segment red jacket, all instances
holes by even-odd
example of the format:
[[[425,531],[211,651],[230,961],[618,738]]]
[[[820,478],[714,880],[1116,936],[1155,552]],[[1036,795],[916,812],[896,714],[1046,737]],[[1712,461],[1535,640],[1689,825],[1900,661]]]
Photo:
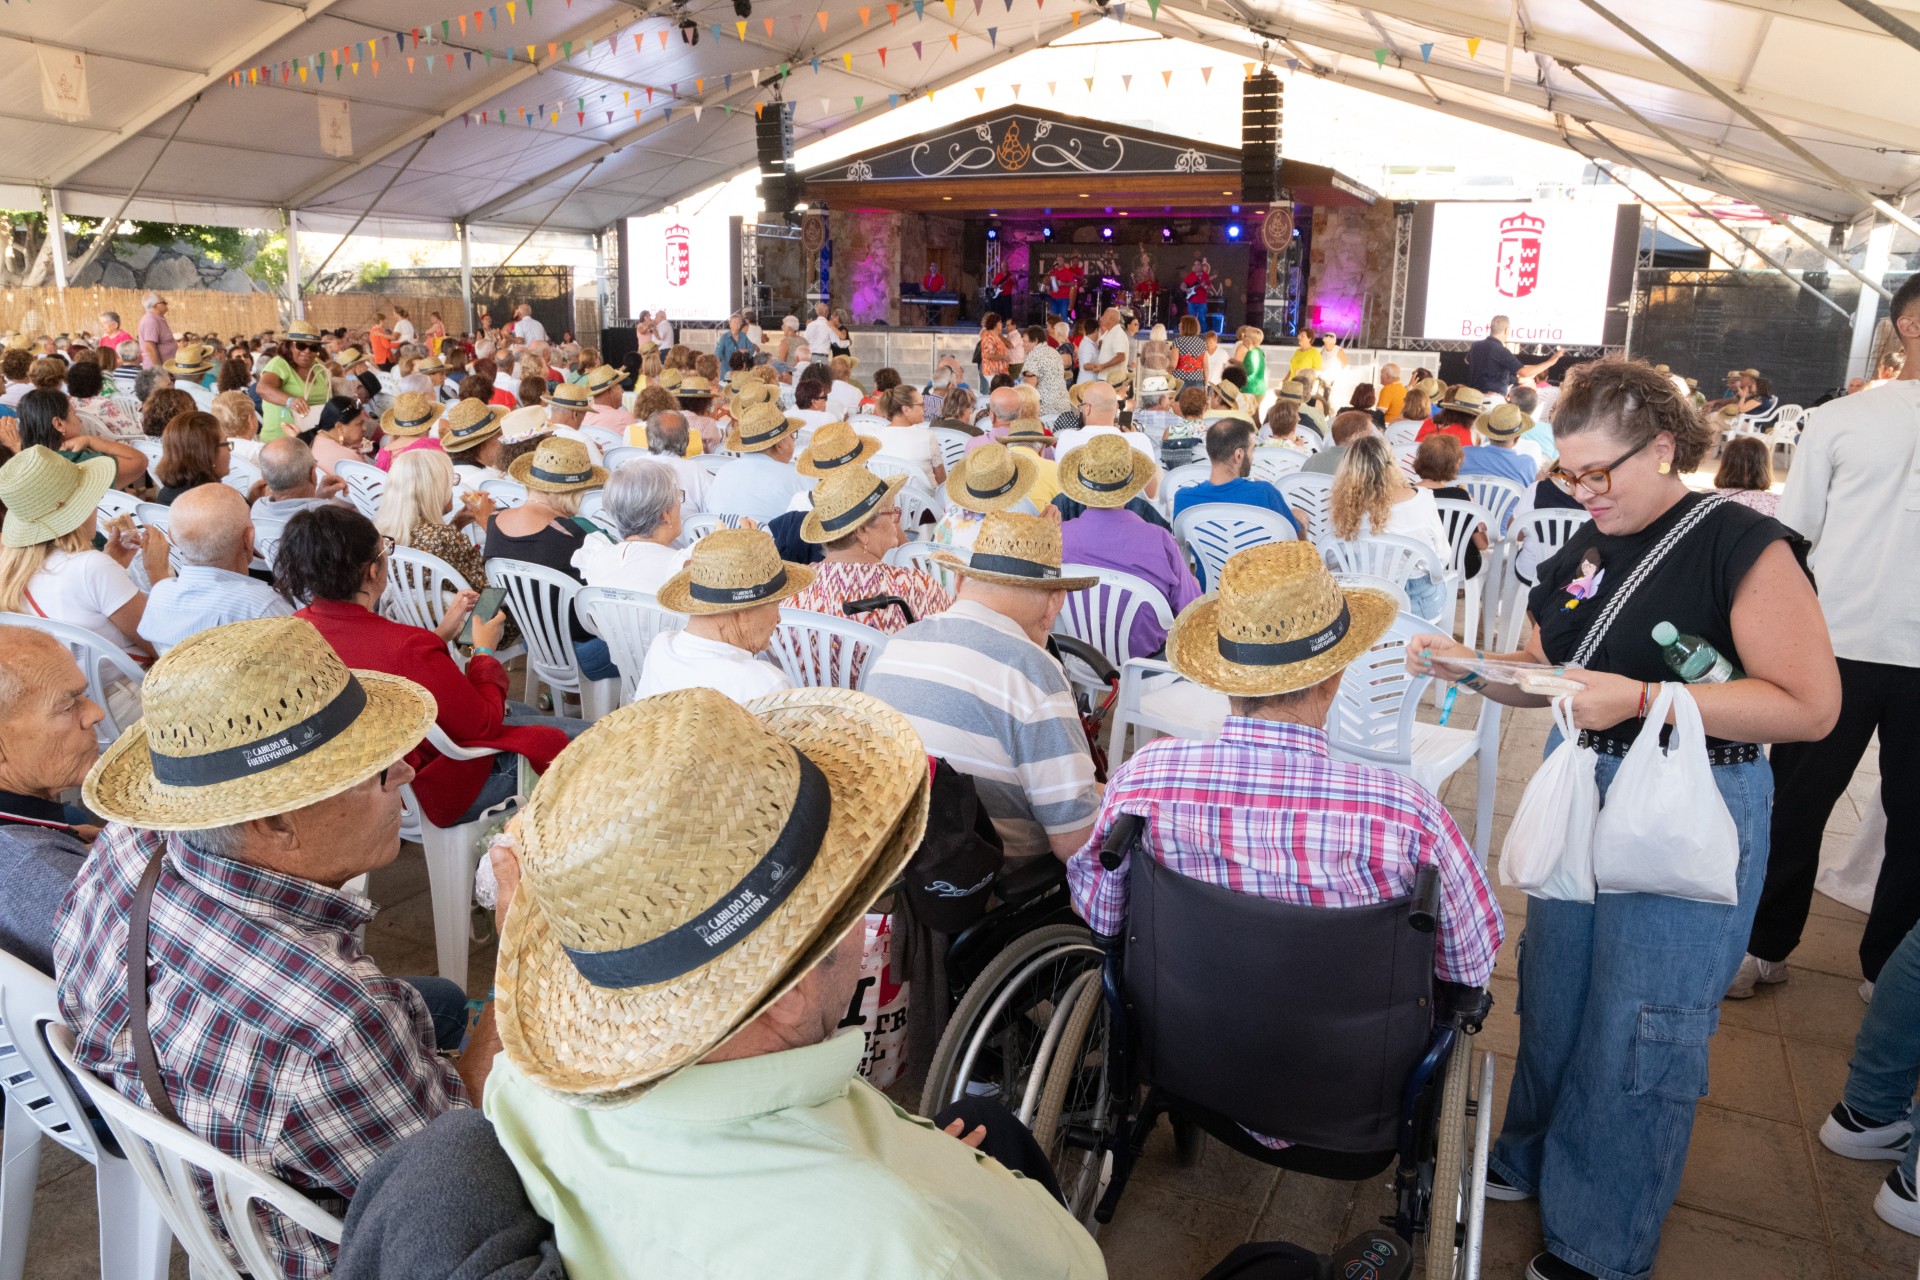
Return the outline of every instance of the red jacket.
[[[557,727],[504,727],[508,676],[498,661],[487,655],[474,656],[463,673],[437,635],[429,630],[394,622],[353,603],[318,600],[296,614],[315,625],[347,666],[405,677],[425,687],[437,702],[437,726],[458,745],[511,751],[524,757],[541,773],[568,743],[567,735]],[[416,770],[415,793],[428,819],[440,827],[454,824],[476,800],[492,767],[491,757],[465,761],[444,758],[423,741],[407,758]]]

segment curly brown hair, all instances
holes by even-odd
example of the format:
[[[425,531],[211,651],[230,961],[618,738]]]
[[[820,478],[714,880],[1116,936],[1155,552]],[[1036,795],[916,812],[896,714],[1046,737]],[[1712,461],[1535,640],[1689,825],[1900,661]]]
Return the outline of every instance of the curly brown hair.
[[[1695,406],[1677,390],[1671,379],[1643,361],[1609,357],[1580,366],[1567,377],[1553,417],[1553,430],[1556,440],[1596,429],[1618,438],[1623,448],[1643,448],[1662,433],[1674,439],[1674,468],[1685,473],[1697,467],[1713,441],[1713,432]]]
[[[191,396],[186,392],[177,388],[168,387],[155,390],[142,405],[141,422],[143,436],[158,439],[162,437],[166,425],[177,416],[194,411],[197,406]]]

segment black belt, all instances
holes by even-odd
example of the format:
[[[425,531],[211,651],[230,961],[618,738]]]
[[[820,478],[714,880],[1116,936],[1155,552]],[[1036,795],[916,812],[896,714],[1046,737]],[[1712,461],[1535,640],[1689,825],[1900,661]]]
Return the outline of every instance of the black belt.
[[[1709,746],[1707,750],[1710,765],[1717,767],[1745,764],[1761,758],[1761,746],[1753,743],[1728,743],[1717,746]],[[1607,738],[1593,731],[1581,730],[1578,744],[1609,756],[1624,757],[1632,745],[1630,741]]]

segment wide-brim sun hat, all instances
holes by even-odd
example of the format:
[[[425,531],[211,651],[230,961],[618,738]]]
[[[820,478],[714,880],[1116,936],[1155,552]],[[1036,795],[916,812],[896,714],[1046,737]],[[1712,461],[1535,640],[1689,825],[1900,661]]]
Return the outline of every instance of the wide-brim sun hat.
[[[380,416],[380,426],[383,434],[404,438],[420,437],[429,433],[442,417],[444,406],[432,396],[423,392],[405,392],[396,396],[391,407]]]
[[[1477,417],[1488,408],[1488,398],[1475,389],[1464,385],[1457,385],[1448,389],[1445,397],[1438,406],[1440,410],[1471,414]]]
[[[1041,420],[1032,418],[1016,419],[1010,426],[1004,442],[1009,445],[1029,444],[1047,447],[1055,443],[1056,438]]]
[[[935,552],[934,560],[965,576],[993,584],[1031,589],[1076,591],[1090,588],[1099,581],[1097,576],[1061,577],[1062,547],[1059,524],[1049,518],[1002,511],[991,513],[982,521],[970,559],[964,559],[945,552]]]
[[[544,407],[532,404],[508,411],[501,420],[502,434],[507,442],[513,443],[552,432]]]
[[[604,487],[610,473],[606,469],[592,463],[588,446],[582,441],[554,434],[539,444],[535,449],[515,459],[507,468],[509,477],[535,492],[566,493]]]
[[[757,405],[731,421],[724,445],[725,451],[737,453],[763,452],[772,448],[805,426],[804,420],[788,416],[775,405]]]
[[[624,382],[626,375],[623,370],[607,365],[600,365],[584,374],[582,385],[590,397],[599,395],[614,386]]]
[[[1158,474],[1156,466],[1130,445],[1123,435],[1101,433],[1088,438],[1058,460],[1058,481],[1061,491],[1073,500],[1093,508],[1122,508]]]
[[[811,567],[783,561],[771,534],[762,529],[718,529],[697,541],[685,567],[662,584],[655,596],[660,606],[670,611],[691,615],[708,615],[735,612],[790,598],[811,585],[817,572]]]
[[[111,457],[96,457],[77,463],[44,446],[36,445],[19,453],[0,466],[0,503],[6,510],[4,525],[0,525],[0,544],[10,548],[24,548],[51,542],[82,527],[93,516],[102,497],[112,486],[117,474],[117,465]]]
[[[344,372],[351,370],[352,366],[364,362],[368,359],[367,355],[355,347],[350,346],[341,350],[334,355],[333,360]]]
[[[290,324],[283,341],[290,343],[319,343],[324,340],[321,332],[305,321],[296,320]]]
[[[779,405],[780,393],[778,386],[760,379],[752,379],[729,393],[730,404],[737,413],[762,405]]]
[[[837,470],[863,464],[881,451],[882,445],[878,438],[858,433],[849,423],[840,421],[826,423],[815,429],[807,447],[795,461],[795,469],[801,475],[818,478]]]
[[[812,544],[824,544],[849,535],[871,521],[888,502],[895,500],[909,478],[905,472],[880,478],[862,466],[850,466],[831,472],[815,486],[812,496],[812,504],[799,529],[801,539]]]
[[[1253,547],[1230,558],[1222,572],[1217,590],[1192,603],[1175,621],[1165,643],[1168,662],[1182,675],[1212,690],[1247,697],[1277,695],[1311,687],[1344,670],[1386,632],[1399,612],[1397,603],[1384,593],[1362,588],[1341,589],[1311,543],[1285,542]]]
[[[557,756],[523,811],[520,834],[522,881],[502,930],[496,978],[497,1014],[504,1053],[536,1085],[587,1108],[620,1106],[676,1070],[700,1061],[792,988],[853,929],[904,868],[924,836],[930,788],[924,746],[906,718],[869,695],[844,689],[806,687],[739,704],[711,689],[686,689],[641,700],[605,716]],[[711,786],[711,759],[728,761],[728,786]]]
[[[583,385],[563,383],[554,388],[547,396],[542,397],[541,403],[552,408],[568,409],[586,411],[592,408],[592,396]]]
[[[447,453],[461,453],[476,447],[488,439],[501,433],[501,423],[507,412],[503,407],[489,405],[474,398],[465,398],[447,409],[441,420],[441,446]]]
[[[174,357],[163,364],[162,369],[171,376],[200,376],[211,370],[214,364],[210,348],[203,344],[192,343],[179,346]]]
[[[1028,451],[1009,448],[1007,444],[989,443],[970,450],[950,471],[943,485],[948,499],[963,509],[983,514],[1007,510],[1022,501],[1033,487],[1038,471],[1038,459]]]
[[[436,700],[412,680],[375,671],[349,670],[313,625],[294,616],[243,621],[199,632],[171,648],[149,671],[142,686],[143,716],[110,745],[86,776],[81,792],[88,809],[108,820],[153,830],[201,830],[292,812],[352,789],[394,763],[420,742],[435,722]]]
[[[1482,412],[1472,424],[1473,431],[1487,439],[1497,441],[1513,440],[1523,435],[1535,425],[1534,420],[1515,405],[1507,402],[1502,402]]]
[[[712,398],[715,393],[713,386],[707,378],[696,374],[684,374],[672,388],[680,399]],[[662,386],[668,385],[663,378]]]

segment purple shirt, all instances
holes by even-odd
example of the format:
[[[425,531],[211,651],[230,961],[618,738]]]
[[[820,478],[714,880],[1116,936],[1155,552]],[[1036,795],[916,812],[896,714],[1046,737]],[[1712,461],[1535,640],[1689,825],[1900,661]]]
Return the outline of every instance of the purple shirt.
[[[1159,589],[1176,616],[1203,593],[1172,534],[1129,510],[1091,508],[1062,525],[1063,562],[1117,570],[1137,576]],[[1136,615],[1129,639],[1129,656],[1144,657],[1161,651],[1167,634],[1149,610]]]
[[[148,310],[142,317],[137,327],[137,336],[142,345],[143,367],[172,360],[178,347],[169,323],[162,317]],[[158,362],[145,358],[144,343],[153,343],[158,356]]]

